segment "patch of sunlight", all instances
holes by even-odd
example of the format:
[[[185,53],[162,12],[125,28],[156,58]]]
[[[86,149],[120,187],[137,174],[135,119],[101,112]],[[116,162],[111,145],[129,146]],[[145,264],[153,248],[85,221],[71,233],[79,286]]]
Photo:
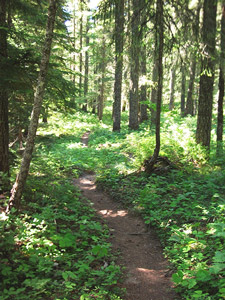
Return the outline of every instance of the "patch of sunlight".
[[[191,226],[189,227],[188,228],[183,230],[183,232],[187,235],[193,234],[192,233],[192,227]]]
[[[108,129],[110,126],[106,124],[102,123],[101,122],[101,127],[105,129]]]
[[[184,126],[176,124],[172,124],[169,128],[172,138],[177,142],[178,142],[184,149],[186,145],[188,140],[191,138],[192,134],[191,130],[188,128]]]
[[[140,86],[144,86],[147,85],[151,87],[154,87],[152,86],[157,85],[150,79],[148,79],[148,77],[144,75],[139,78],[139,82]]]
[[[118,173],[123,173],[127,171],[127,168],[125,162],[123,162],[115,164],[115,169],[116,169],[120,172]]]
[[[124,210],[120,210],[116,211],[110,210],[104,209],[106,210],[100,210],[99,213],[104,216],[107,217],[116,217],[120,216],[118,217],[123,217],[127,215],[128,213],[128,212]]]
[[[7,216],[5,212],[2,212],[0,215],[0,221],[4,221],[8,219],[8,214]]]
[[[191,0],[189,4],[189,9],[193,9],[197,7],[199,2],[198,0]]]
[[[147,269],[143,268],[137,268],[136,270],[141,273],[147,278],[145,279],[151,280],[151,282],[155,282],[161,280],[161,277],[160,270]]]
[[[118,148],[122,145],[119,143],[113,143],[107,142],[103,144],[100,144],[96,149],[98,150],[104,148]]]
[[[81,149],[79,148],[83,146],[83,144],[79,142],[77,143],[75,143],[67,145],[67,148],[70,149]]]

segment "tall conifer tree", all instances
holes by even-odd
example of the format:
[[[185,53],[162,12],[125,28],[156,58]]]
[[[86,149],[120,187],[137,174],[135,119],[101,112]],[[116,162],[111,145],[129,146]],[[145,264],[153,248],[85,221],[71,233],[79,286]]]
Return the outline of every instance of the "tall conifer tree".
[[[221,28],[221,44],[220,65],[219,86],[218,111],[217,120],[217,154],[221,154],[220,153],[222,149],[222,145],[221,144],[223,140],[223,115],[224,95],[224,86],[225,78],[224,80],[225,72],[225,0],[222,0],[222,7]]]
[[[12,191],[8,206],[6,211],[9,212],[12,207],[19,209],[22,195],[28,174],[33,151],[37,128],[45,89],[45,85],[50,56],[53,36],[53,31],[54,27],[57,8],[59,4],[59,0],[50,0],[48,12],[48,19],[46,29],[46,34],[44,46],[42,53],[42,59],[40,64],[40,68],[36,90],[34,100],[33,108],[31,117],[26,145],[21,164],[20,170],[17,176],[16,181],[12,189]]]
[[[115,72],[114,93],[113,115],[113,131],[120,131],[121,115],[121,103],[122,83],[123,61],[123,47],[124,41],[123,43],[124,37],[124,0],[115,0],[115,43],[116,61]]]
[[[156,37],[156,53],[157,57],[155,58],[157,62],[157,72],[158,76],[157,85],[156,118],[156,131],[155,135],[156,139],[156,143],[153,155],[146,169],[147,172],[150,173],[152,172],[154,165],[159,155],[161,143],[160,134],[160,130],[161,108],[162,99],[163,83],[163,59],[164,37],[164,5],[163,0],[157,0],[156,15],[157,32]]]
[[[130,80],[129,103],[129,125],[130,129],[134,129],[135,130],[139,128],[139,122],[138,118],[139,108],[139,83],[140,61],[139,57],[140,53],[140,43],[141,39],[140,32],[140,11],[141,13],[140,4],[140,0],[132,0],[132,10],[133,12],[131,20],[131,34],[130,57]]]
[[[8,113],[8,95],[6,87],[6,82],[4,82],[4,76],[7,70],[6,65],[7,67],[7,25],[6,21],[7,11],[7,0],[0,0],[0,172],[7,174],[9,174],[9,160],[8,156],[9,152],[9,136]],[[0,177],[1,179],[1,174]]]
[[[197,142],[210,149],[211,132],[212,114],[213,92],[214,76],[215,52],[216,22],[217,4],[217,0],[204,0],[203,23],[202,40],[203,44],[201,66],[200,87],[199,100],[196,137]]]

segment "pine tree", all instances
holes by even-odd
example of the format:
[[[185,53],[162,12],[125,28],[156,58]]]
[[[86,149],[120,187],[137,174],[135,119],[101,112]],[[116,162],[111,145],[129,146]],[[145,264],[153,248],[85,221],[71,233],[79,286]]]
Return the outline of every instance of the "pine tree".
[[[9,137],[8,114],[8,93],[6,87],[5,89],[6,84],[4,81],[4,75],[7,69],[7,25],[6,21],[7,11],[7,0],[0,0],[0,183],[1,181],[1,172],[5,173],[5,174],[9,175]]]
[[[221,46],[220,52],[221,50],[220,59],[220,66],[219,85],[219,94],[218,103],[217,124],[217,155],[221,154],[222,150],[223,132],[223,115],[224,95],[224,88],[225,78],[224,80],[225,72],[225,0],[223,0],[222,3],[222,7],[221,28],[221,32],[220,37],[221,35],[221,40],[220,42]]]
[[[211,132],[212,114],[213,92],[214,74],[215,50],[216,24],[217,0],[204,0],[203,15],[203,31],[202,35],[203,49],[201,65],[200,87],[199,100],[196,137],[197,142],[210,149]]]
[[[123,60],[124,28],[124,0],[116,0],[115,3],[115,45],[116,61],[115,72],[114,93],[113,114],[113,131],[120,131],[121,115],[121,104],[122,82]]]
[[[19,209],[22,195],[28,174],[33,151],[37,128],[44,94],[45,86],[46,79],[50,56],[53,36],[53,32],[57,7],[59,4],[59,0],[50,0],[49,8],[48,13],[48,18],[46,30],[46,34],[44,46],[42,53],[42,59],[40,64],[40,68],[36,90],[34,98],[34,102],[28,134],[26,145],[21,164],[20,170],[17,176],[16,181],[13,187],[10,199],[7,207],[6,212],[10,211],[12,207]]]
[[[153,155],[146,169],[146,172],[151,173],[153,169],[155,163],[159,155],[161,139],[160,141],[160,129],[161,107],[162,100],[163,80],[163,59],[164,37],[164,7],[163,0],[157,0],[156,15],[157,32],[156,39],[156,43],[157,47],[156,49],[157,57],[155,58],[157,62],[157,68],[158,66],[157,72],[158,76],[157,87],[157,92],[156,113],[156,131],[155,135],[156,139],[156,143]]]
[[[139,127],[139,122],[138,118],[139,110],[139,81],[140,65],[140,61],[139,57],[140,53],[140,29],[139,31],[140,23],[140,16],[141,8],[140,4],[141,4],[140,0],[132,0],[132,10],[133,12],[131,22],[131,34],[130,57],[130,80],[129,103],[129,125],[130,129],[137,130]]]

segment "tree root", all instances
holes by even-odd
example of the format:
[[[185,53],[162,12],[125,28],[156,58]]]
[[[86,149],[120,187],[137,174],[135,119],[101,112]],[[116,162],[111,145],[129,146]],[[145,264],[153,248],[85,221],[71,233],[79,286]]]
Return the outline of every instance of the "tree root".
[[[151,174],[154,173],[159,175],[163,175],[167,174],[170,170],[174,169],[178,169],[177,168],[167,157],[163,156],[158,156],[154,164],[154,166],[152,166],[152,157],[144,161],[143,168],[143,169],[147,174]]]

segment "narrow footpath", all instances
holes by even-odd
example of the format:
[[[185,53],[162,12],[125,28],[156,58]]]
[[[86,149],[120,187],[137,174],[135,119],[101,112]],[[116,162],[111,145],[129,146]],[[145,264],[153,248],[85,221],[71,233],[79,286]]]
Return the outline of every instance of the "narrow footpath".
[[[101,215],[105,223],[109,228],[111,234],[110,241],[112,245],[113,251],[121,253],[117,263],[125,267],[126,278],[121,288],[126,288],[127,292],[126,296],[123,300],[174,300],[179,298],[172,289],[172,284],[168,272],[168,263],[163,256],[162,251],[162,247],[154,231],[146,227],[142,219],[138,216],[134,215],[121,207],[121,204],[113,200],[103,192],[97,190],[95,183],[95,174],[85,174],[79,178],[74,180],[74,184],[79,187],[85,197],[91,201],[96,212]],[[88,139],[88,132],[82,137],[82,141],[87,147]]]

